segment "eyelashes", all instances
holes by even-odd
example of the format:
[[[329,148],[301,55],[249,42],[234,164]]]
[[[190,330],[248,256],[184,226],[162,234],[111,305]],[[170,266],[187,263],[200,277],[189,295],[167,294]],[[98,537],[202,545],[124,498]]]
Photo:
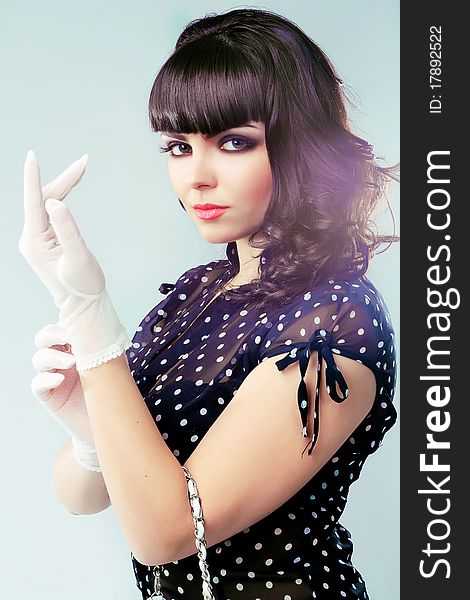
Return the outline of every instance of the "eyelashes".
[[[236,136],[232,136],[222,141],[220,145],[224,145],[230,141],[234,141],[238,143],[240,142],[243,148],[233,151],[227,151],[233,153],[237,153],[245,151],[254,147],[256,144],[249,140],[241,137]],[[160,146],[160,153],[169,153],[170,156],[177,158],[183,156],[188,153],[178,154],[173,154],[173,148],[183,146],[189,147],[189,145],[185,143],[181,142],[171,142],[168,144],[164,144]]]

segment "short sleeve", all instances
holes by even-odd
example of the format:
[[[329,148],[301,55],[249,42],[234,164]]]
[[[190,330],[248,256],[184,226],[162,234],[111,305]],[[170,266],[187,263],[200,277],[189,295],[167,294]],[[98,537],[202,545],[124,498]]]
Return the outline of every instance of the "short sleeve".
[[[280,371],[298,361],[301,377],[297,397],[302,423],[302,436],[307,437],[307,420],[309,401],[305,377],[310,357],[313,352],[318,352],[318,376],[315,397],[313,432],[308,454],[312,452],[318,436],[319,426],[319,408],[318,403],[322,363],[326,361],[326,388],[331,398],[340,404],[349,396],[348,385],[335,362],[335,355],[342,355],[366,365],[374,372],[378,388],[385,376],[394,379],[395,362],[392,358],[393,342],[393,329],[383,299],[374,287],[359,279],[354,281],[329,281],[318,289],[307,292],[299,300],[270,317],[265,324],[266,333],[257,336],[257,361],[261,362],[269,357],[288,352],[290,353],[275,363]]]

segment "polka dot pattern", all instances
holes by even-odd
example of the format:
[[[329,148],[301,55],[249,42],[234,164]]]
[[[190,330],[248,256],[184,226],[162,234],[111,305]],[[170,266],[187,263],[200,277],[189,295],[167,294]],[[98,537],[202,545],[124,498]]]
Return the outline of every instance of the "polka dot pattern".
[[[304,600],[309,597],[327,600],[369,598],[365,583],[351,561],[353,546],[350,533],[339,521],[345,507],[351,484],[358,479],[367,456],[378,450],[385,434],[395,423],[397,415],[393,402],[396,380],[395,335],[387,308],[381,294],[367,277],[331,280],[300,294],[297,300],[281,308],[254,309],[249,303],[215,294],[221,285],[233,278],[239,267],[235,242],[227,244],[227,260],[218,260],[187,270],[174,284],[164,283],[158,289],[167,296],[147,314],[137,329],[127,354],[131,372],[160,433],[180,464],[184,464],[212,424],[227,406],[248,374],[267,357],[286,354],[276,362],[279,371],[293,363],[298,363],[300,381],[298,397],[299,435],[307,438],[309,450],[313,450],[320,418],[317,410],[313,431],[306,431],[306,415],[310,404],[316,397],[309,398],[304,389],[303,368],[313,352],[326,364],[326,384],[329,395],[335,402],[342,402],[348,395],[347,383],[336,366],[335,356],[339,354],[362,363],[375,373],[377,385],[376,398],[369,414],[336,453],[306,485],[274,512],[228,539],[206,549],[214,596],[226,600]],[[165,599],[201,600],[202,584],[198,558],[195,554],[160,566],[162,589]],[[137,586],[144,600],[151,597],[154,586],[153,565],[143,565],[131,555]],[[266,268],[266,260],[261,260],[261,269]]]

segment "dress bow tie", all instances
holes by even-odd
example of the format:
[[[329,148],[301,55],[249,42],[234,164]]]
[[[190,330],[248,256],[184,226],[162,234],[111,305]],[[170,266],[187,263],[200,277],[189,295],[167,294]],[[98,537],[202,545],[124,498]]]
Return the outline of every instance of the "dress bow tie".
[[[168,293],[176,287],[175,284],[169,283],[162,283],[158,289],[159,292],[163,294],[167,294]]]
[[[307,421],[309,400],[307,387],[304,379],[312,351],[318,350],[318,372],[315,395],[315,404],[313,432],[308,452],[310,456],[317,441],[319,426],[319,394],[321,379],[321,373],[323,358],[327,363],[326,374],[326,388],[331,398],[338,403],[343,402],[349,395],[348,386],[340,370],[335,363],[331,348],[332,334],[324,329],[316,329],[307,343],[296,345],[288,355],[276,362],[277,367],[280,372],[298,359],[301,376],[301,380],[298,389],[298,405],[302,420],[302,436],[307,438]],[[342,393],[342,397],[337,394],[336,385],[337,382]]]

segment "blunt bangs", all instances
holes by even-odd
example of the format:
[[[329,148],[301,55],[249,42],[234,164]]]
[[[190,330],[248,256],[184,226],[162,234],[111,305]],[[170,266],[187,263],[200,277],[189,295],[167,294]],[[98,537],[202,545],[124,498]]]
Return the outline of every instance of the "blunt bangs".
[[[266,84],[264,73],[266,69],[261,62],[233,47],[226,36],[216,34],[195,40],[181,47],[164,63],[155,80],[149,97],[149,117],[152,130],[156,132],[167,131],[182,133],[199,133],[209,136],[214,135],[231,128],[241,126],[252,120],[266,122],[266,115],[272,113],[272,88]]]

